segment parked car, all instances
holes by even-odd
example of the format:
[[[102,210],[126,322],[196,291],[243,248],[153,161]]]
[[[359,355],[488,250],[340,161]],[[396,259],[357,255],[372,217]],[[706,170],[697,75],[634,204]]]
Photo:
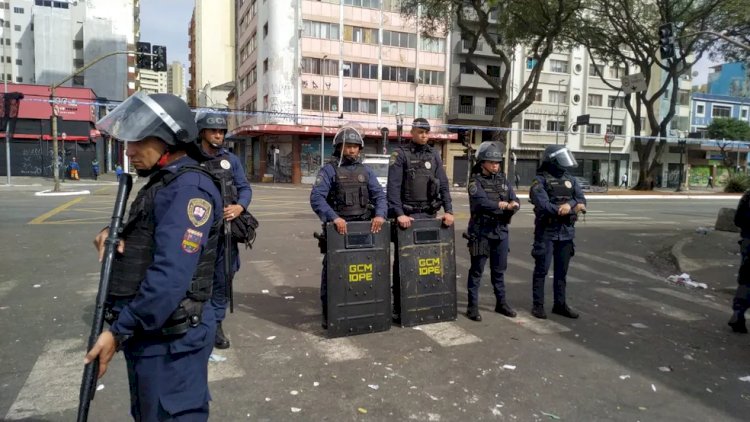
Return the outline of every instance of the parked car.
[[[587,192],[591,192],[592,188],[590,183],[586,178],[578,176],[575,177],[575,178],[582,190],[582,191]]]
[[[376,176],[381,186],[385,189],[387,184],[388,168],[390,155],[374,154],[366,154],[363,159],[363,163],[372,169]]]

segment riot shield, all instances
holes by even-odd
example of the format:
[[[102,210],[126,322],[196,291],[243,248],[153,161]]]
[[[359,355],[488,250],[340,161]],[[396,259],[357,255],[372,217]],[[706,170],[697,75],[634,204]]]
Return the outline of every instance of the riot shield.
[[[395,250],[393,284],[394,306],[394,315],[397,322],[406,327],[429,323],[456,320],[457,314],[456,275],[454,229],[453,225],[449,227],[442,226],[442,221],[435,219],[416,219],[408,229],[395,228]]]
[[[370,233],[371,221],[360,222],[347,222],[347,235],[338,234],[333,223],[326,223],[327,247],[327,299],[328,323],[327,334],[329,338],[389,330],[391,325],[390,264],[390,224],[386,221],[378,234]]]

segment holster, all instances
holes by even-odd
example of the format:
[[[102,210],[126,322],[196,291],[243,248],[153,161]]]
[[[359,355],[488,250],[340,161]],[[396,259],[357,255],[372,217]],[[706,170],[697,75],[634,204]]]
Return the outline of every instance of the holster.
[[[162,328],[148,331],[142,330],[136,332],[135,334],[150,337],[164,337],[179,336],[184,334],[191,328],[198,326],[202,320],[202,314],[204,302],[194,300],[189,298],[184,298],[180,303],[177,308],[169,317]],[[112,306],[105,305],[105,309],[104,318],[110,325],[118,318],[119,314]]]
[[[477,256],[484,256],[489,255],[489,242],[484,238],[480,236],[473,234],[469,234],[464,231],[462,237],[468,240],[467,246],[469,250],[470,256],[474,257]]]
[[[325,254],[327,251],[327,238],[325,230],[324,230],[320,232],[314,232],[313,236],[318,240],[318,245],[320,252],[321,253]]]

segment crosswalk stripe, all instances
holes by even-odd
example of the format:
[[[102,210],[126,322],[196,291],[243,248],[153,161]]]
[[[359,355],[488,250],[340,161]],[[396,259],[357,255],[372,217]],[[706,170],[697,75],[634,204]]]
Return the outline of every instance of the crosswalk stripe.
[[[78,404],[78,394],[83,366],[82,360],[84,347],[82,339],[69,339],[65,340],[51,340],[46,344],[42,353],[35,363],[18,395],[5,416],[5,420],[17,420],[39,415],[54,413],[76,408]]]
[[[624,270],[649,279],[658,281],[662,282],[665,280],[663,278],[652,273],[637,267],[601,257],[583,252],[576,251],[576,255],[586,259]]]
[[[726,313],[730,312],[731,308],[731,303],[728,302],[724,305],[705,299],[699,298],[687,293],[675,291],[669,288],[650,288],[650,290],[687,301],[709,308]]]
[[[303,336],[305,337],[307,344],[311,344],[320,356],[329,362],[342,362],[355,360],[367,357],[367,350],[355,344],[351,337],[343,337],[331,339],[324,338],[317,334],[311,333],[314,329],[311,324],[304,324],[299,326]]]
[[[596,269],[589,266],[585,264],[571,260],[569,266],[577,270],[591,273],[601,277],[608,281],[610,279],[621,282],[630,282],[634,281],[633,279],[616,276]]]
[[[619,299],[640,305],[675,319],[683,321],[696,321],[705,319],[704,316],[690,312],[646,298],[637,295],[624,292],[611,288],[598,288],[597,291],[598,291]]]
[[[443,322],[441,323],[437,323],[422,325],[416,327],[431,339],[444,347],[450,347],[454,346],[481,342],[481,339],[465,330],[453,322]]]
[[[561,333],[571,331],[570,328],[549,319],[545,320],[539,319],[523,311],[517,311],[517,317],[512,319],[506,319],[513,322],[524,328],[528,329],[537,334],[543,335]]]
[[[214,354],[227,359],[220,362],[209,362],[208,367],[208,382],[214,382],[226,379],[237,378],[245,376],[245,372],[239,364],[238,365],[239,359],[235,349],[231,349],[218,350],[214,349]]]
[[[255,268],[258,273],[265,278],[275,287],[279,287],[284,285],[286,281],[282,271],[278,265],[274,261],[268,260],[262,260],[258,261],[251,261],[250,264]]]
[[[617,251],[606,251],[607,254],[610,255],[617,257],[625,258],[631,261],[637,262],[642,264],[646,264],[646,259],[642,257]]]
[[[524,261],[519,258],[508,256],[508,263],[518,267],[524,268],[533,272],[534,266],[534,260],[530,257],[528,262]],[[582,283],[586,280],[567,274],[566,281],[569,283]],[[548,278],[553,272],[553,264],[548,272]]]

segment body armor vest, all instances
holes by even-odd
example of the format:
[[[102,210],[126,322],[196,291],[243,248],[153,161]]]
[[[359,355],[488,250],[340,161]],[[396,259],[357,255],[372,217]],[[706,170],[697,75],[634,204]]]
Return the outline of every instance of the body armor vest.
[[[120,302],[124,299],[129,300],[136,295],[149,267],[153,263],[155,229],[153,212],[155,196],[159,190],[168,185],[183,173],[191,171],[197,171],[212,177],[206,170],[196,166],[184,166],[175,173],[163,170],[154,175],[148,183],[138,194],[131,206],[128,220],[120,236],[127,242],[126,254],[116,253],[113,264],[112,277],[108,292],[108,303]],[[221,220],[214,221],[205,244],[186,297],[192,301],[204,302],[210,298],[211,294]]]
[[[436,175],[437,170],[434,158],[434,152],[430,149],[425,149],[420,151],[416,151],[411,148],[405,148],[404,150],[406,161],[406,175],[403,185],[403,205],[404,210],[407,214],[420,212],[433,213],[439,209],[441,205],[439,198],[439,182]]]
[[[221,182],[221,192],[224,207],[225,206],[237,203],[238,197],[238,192],[234,182],[234,177],[231,169],[231,165],[227,155],[223,156],[217,157],[202,164],[215,178]]]
[[[348,221],[353,220],[365,220],[370,218],[370,213],[371,209],[369,191],[369,174],[366,167],[360,163],[356,163],[352,165],[342,166],[333,165],[336,173],[335,179],[331,190],[329,202],[336,213],[341,217]]]
[[[569,176],[565,174],[559,178],[557,178],[548,173],[544,173],[546,189],[550,202],[556,205],[560,205],[567,202],[572,198],[574,193],[573,186],[573,182]]]
[[[486,177],[480,174],[474,175],[474,180],[479,183],[489,199],[496,203],[510,200],[506,184],[506,179],[504,173],[497,173],[497,175]],[[477,216],[477,222],[481,224],[492,223],[508,224],[514,212],[504,212],[501,214],[486,214],[482,213]]]

